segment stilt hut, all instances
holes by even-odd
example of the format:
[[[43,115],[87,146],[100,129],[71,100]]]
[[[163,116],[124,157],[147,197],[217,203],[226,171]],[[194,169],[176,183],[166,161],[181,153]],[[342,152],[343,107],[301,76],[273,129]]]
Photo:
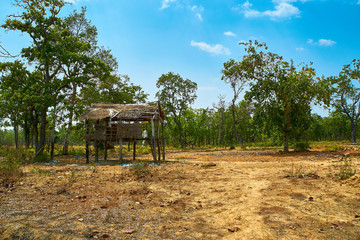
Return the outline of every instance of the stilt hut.
[[[154,161],[161,160],[161,154],[164,161],[165,159],[165,148],[164,125],[164,121],[165,117],[163,112],[159,103],[154,106],[146,104],[94,104],[80,116],[80,121],[85,121],[86,131],[85,137],[86,143],[86,163],[89,163],[89,157],[90,155],[89,146],[93,141],[95,150],[95,161],[98,161],[99,157],[99,144],[103,142],[104,150],[104,160],[107,160],[107,147],[108,143],[112,143],[119,144],[119,160],[123,162],[123,154],[122,150],[124,141],[125,142],[133,143],[133,158],[135,161],[136,155],[136,143],[140,140],[145,140],[149,142],[152,150],[153,159]],[[150,122],[151,126],[151,137],[144,136],[142,135],[144,122]]]

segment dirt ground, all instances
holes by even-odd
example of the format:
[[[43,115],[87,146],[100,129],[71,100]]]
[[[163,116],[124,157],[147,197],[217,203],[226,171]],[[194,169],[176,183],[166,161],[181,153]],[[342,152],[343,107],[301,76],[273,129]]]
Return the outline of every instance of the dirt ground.
[[[86,165],[84,157],[80,156],[57,157],[55,163],[47,164],[31,164],[24,167],[24,176],[13,186],[0,188],[0,239],[202,239],[360,239],[360,178],[359,173],[346,180],[338,180],[347,169],[360,170],[360,151],[332,152],[312,150],[311,152],[282,154],[277,149],[259,150],[230,150],[218,149],[210,150],[167,151],[167,161],[156,165],[143,163],[133,166],[128,164],[122,165],[116,160],[101,161],[97,164]],[[140,155],[139,160],[151,159],[146,155]],[[350,157],[342,157],[345,153]]]

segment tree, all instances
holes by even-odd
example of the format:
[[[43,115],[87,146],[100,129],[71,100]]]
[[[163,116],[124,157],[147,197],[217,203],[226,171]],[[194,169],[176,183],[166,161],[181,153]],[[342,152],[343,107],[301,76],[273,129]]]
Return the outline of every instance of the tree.
[[[61,68],[60,57],[65,49],[62,43],[64,38],[68,34],[59,15],[59,13],[66,3],[62,0],[16,0],[14,5],[23,9],[22,15],[10,15],[2,27],[8,30],[17,30],[22,32],[28,34],[32,41],[31,47],[22,49],[21,53],[30,63],[34,63],[35,68],[43,74],[39,80],[39,86],[41,90],[42,102],[36,106],[40,113],[40,134],[39,143],[36,150],[37,154],[41,153],[44,149],[46,137],[47,113],[49,107],[55,105],[54,94],[58,94],[64,85],[57,76]]]
[[[350,64],[344,65],[342,71],[340,72],[338,77],[332,77],[328,80],[334,84],[334,98],[333,104],[335,107],[337,109],[347,116],[351,123],[351,137],[352,143],[356,143],[356,138],[357,126],[359,121],[360,113],[360,89],[358,85],[360,82],[360,60],[354,60]]]
[[[0,43],[0,57],[3,58],[13,58],[16,56],[11,55],[9,51],[7,51]]]
[[[233,91],[233,96],[231,104],[232,109],[233,127],[236,138],[242,149],[243,147],[243,141],[239,134],[236,126],[238,121],[239,121],[236,117],[235,110],[236,106],[236,102],[247,84],[256,77],[257,69],[261,68],[262,58],[263,52],[257,52],[257,49],[263,47],[267,48],[265,44],[259,43],[255,40],[254,44],[251,40],[247,43],[239,43],[246,46],[246,50],[248,54],[243,56],[242,61],[238,62],[232,59],[225,63],[222,72],[223,75],[221,79],[226,83],[229,83]]]
[[[307,65],[301,65],[299,71],[294,67],[292,61],[289,63],[283,60],[282,56],[269,52],[261,52],[259,53],[255,50],[247,48],[247,52],[250,59],[256,59],[255,65],[250,65],[254,81],[250,86],[250,90],[246,95],[246,99],[250,100],[254,103],[257,113],[261,113],[262,119],[266,125],[266,129],[275,131],[281,135],[284,147],[284,152],[289,152],[289,140],[292,139],[296,141],[300,140],[302,132],[309,128],[310,123],[309,120],[311,116],[311,104],[316,98],[321,99],[318,90],[318,84],[315,80],[315,70]]]
[[[112,75],[108,78],[103,80],[95,81],[97,83],[86,89],[83,89],[82,94],[82,98],[86,98],[89,103],[100,102],[114,103],[121,104],[125,104],[144,103],[149,95],[145,94],[141,87],[130,82],[130,78],[126,75]]]
[[[223,146],[225,145],[224,136],[225,138],[225,119],[224,114],[226,107],[225,100],[225,96],[221,95],[218,96],[219,101],[217,104],[213,104],[213,108],[216,109],[220,116],[219,115],[218,121],[219,119],[218,136],[218,140],[220,145]]]
[[[197,84],[189,79],[183,79],[180,75],[171,72],[162,75],[157,81],[156,85],[159,90],[156,94],[158,100],[166,113],[171,115],[178,129],[179,135],[179,142],[181,147],[185,147],[184,136],[184,131],[182,122],[182,118],[185,111],[196,99],[197,97],[196,93],[197,89]]]
[[[86,104],[83,99],[79,98],[79,94],[82,90],[96,86],[96,81],[100,79],[104,80],[111,78],[111,73],[116,69],[117,65],[116,61],[109,51],[103,49],[97,46],[97,30],[85,16],[86,12],[86,8],[82,8],[81,12],[79,13],[75,11],[64,19],[65,28],[70,32],[65,38],[64,43],[67,51],[65,51],[61,58],[62,66],[61,70],[68,85],[67,87],[63,89],[63,93],[66,97],[63,106],[68,112],[67,117],[68,117],[67,128],[63,149],[63,154],[68,154],[69,138],[72,128],[74,117],[80,114]]]
[[[347,116],[340,111],[340,109],[335,109],[335,110],[331,112],[329,116],[323,118],[323,126],[325,130],[325,135],[328,140],[335,140],[339,141],[344,140],[350,140],[351,142],[351,123]]]
[[[18,145],[18,137],[19,127],[24,119],[28,107],[27,102],[28,91],[31,87],[29,84],[29,73],[25,67],[24,64],[17,60],[13,62],[0,63],[0,74],[1,72],[0,81],[0,117],[9,119],[14,130],[15,144],[17,149]]]

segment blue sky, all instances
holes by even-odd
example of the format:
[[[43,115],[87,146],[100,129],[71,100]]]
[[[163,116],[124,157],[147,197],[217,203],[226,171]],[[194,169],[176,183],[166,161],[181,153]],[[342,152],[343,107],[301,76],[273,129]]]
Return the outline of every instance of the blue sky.
[[[150,94],[149,100],[154,100],[156,90],[155,81],[164,73],[173,72],[198,83],[198,98],[193,107],[211,107],[218,99],[219,94],[225,95],[228,102],[232,96],[231,88],[221,81],[222,64],[230,59],[240,60],[244,52],[237,42],[257,39],[260,42],[266,42],[270,51],[280,54],[287,60],[293,59],[295,63],[308,63],[313,62],[318,76],[326,76],[337,75],[343,65],[360,56],[360,0],[269,0],[265,1],[249,0],[96,0],[68,0],[74,4],[64,8],[64,15],[83,6],[87,6],[87,16],[98,29],[99,44],[110,49],[119,62],[119,74],[128,74],[132,82],[142,86],[145,92]],[[0,30],[0,43],[13,54],[18,54],[22,47],[29,45],[29,38],[20,34]],[[12,0],[1,0],[0,5],[0,21],[4,22],[7,15],[18,11],[11,6]]]

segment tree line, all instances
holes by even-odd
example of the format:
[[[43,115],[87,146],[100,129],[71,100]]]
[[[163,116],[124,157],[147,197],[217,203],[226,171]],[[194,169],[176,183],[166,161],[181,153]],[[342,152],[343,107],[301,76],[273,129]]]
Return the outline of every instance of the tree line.
[[[238,144],[242,149],[248,144],[256,142],[283,145],[284,151],[288,151],[292,144],[309,141],[328,140],[350,140],[355,143],[360,112],[359,70],[360,60],[355,60],[344,66],[338,76],[324,77],[317,77],[315,69],[309,64],[296,65],[291,61],[285,61],[282,56],[268,51],[266,44],[254,41],[240,43],[245,53],[240,61],[231,59],[223,64],[221,80],[228,84],[232,91],[232,99],[228,104],[223,96],[218,96],[213,106],[205,109],[195,109],[191,107],[196,99],[197,83],[172,72],[161,75],[156,84],[159,90],[156,96],[167,116],[166,122],[167,143],[175,146],[192,147],[205,145],[226,146]],[[55,142],[62,144],[62,154],[68,154],[69,141],[81,142],[84,134],[82,123],[76,121],[79,115],[94,102],[120,103],[137,103],[146,102],[148,96],[141,87],[133,84],[128,76],[117,73],[117,62],[110,50],[98,45],[96,28],[86,17],[86,8],[71,13],[63,18],[61,11],[68,4],[63,0],[16,0],[14,5],[23,12],[18,15],[10,15],[1,27],[9,31],[19,31],[31,38],[30,45],[22,49],[20,59],[8,62],[0,62],[0,125],[13,128],[11,135],[6,129],[1,131],[0,145],[6,143],[10,137],[17,147],[21,141],[28,148],[33,146],[37,155],[42,153],[47,145],[53,155]],[[322,105],[332,110],[327,118],[312,113],[313,105]],[[0,57],[12,57],[2,45]]]
[[[9,31],[19,31],[31,39],[30,46],[23,48],[21,52],[21,60],[0,63],[0,119],[3,125],[13,127],[15,143],[18,147],[18,137],[19,127],[23,130],[24,139],[26,148],[33,144],[37,155],[42,153],[46,145],[51,145],[51,154],[53,155],[56,131],[61,123],[66,130],[63,145],[63,155],[68,153],[69,138],[73,128],[73,123],[82,112],[94,102],[129,103],[144,102],[147,96],[140,87],[131,83],[128,77],[117,73],[117,62],[110,50],[98,45],[97,38],[97,29],[86,17],[86,8],[82,8],[80,12],[75,11],[65,17],[61,17],[61,11],[68,4],[63,0],[16,0],[14,4],[22,13],[8,16],[6,21],[1,27]]]
[[[244,149],[244,143],[265,142],[265,143],[282,145],[284,153],[289,151],[290,145],[303,144],[309,141],[330,140],[350,140],[355,144],[360,113],[360,70],[360,60],[354,60],[343,67],[338,76],[324,77],[317,77],[316,72],[312,65],[301,64],[296,67],[291,59],[290,63],[284,60],[282,56],[268,51],[266,44],[255,41],[238,43],[244,46],[245,53],[240,62],[231,59],[223,64],[222,75],[222,80],[229,85],[233,93],[231,102],[227,104],[223,96],[219,96],[218,102],[211,108],[203,109],[193,109],[188,107],[196,98],[197,84],[188,80],[183,80],[180,76],[169,73],[159,78],[157,87],[162,87],[157,94],[160,101],[164,103],[165,110],[169,116],[167,129],[170,143],[181,146],[218,145],[223,146],[237,144]],[[329,117],[322,117],[311,112],[314,105],[320,105],[331,110]]]

